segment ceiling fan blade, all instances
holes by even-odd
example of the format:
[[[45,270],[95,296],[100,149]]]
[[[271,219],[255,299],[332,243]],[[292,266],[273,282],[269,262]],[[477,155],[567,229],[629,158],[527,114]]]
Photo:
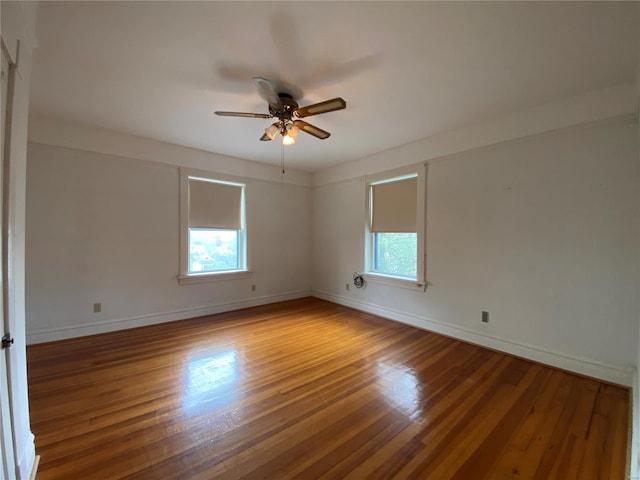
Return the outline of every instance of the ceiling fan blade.
[[[270,114],[250,113],[237,112],[219,111],[215,111],[214,113],[219,116],[245,117],[252,118],[271,118],[274,116]]]
[[[257,88],[262,98],[267,101],[272,108],[276,110],[283,110],[284,106],[278,94],[275,90],[272,83],[268,80],[264,78],[260,77],[253,77],[253,81]]]
[[[333,99],[314,104],[296,109],[293,114],[298,118],[302,118],[310,116],[329,112],[339,110],[346,108],[346,103],[344,99],[338,97]]]
[[[260,139],[260,141],[270,141],[272,140],[265,132]]]
[[[319,128],[304,121],[300,120],[295,120],[293,123],[296,127],[303,131],[320,139],[325,139],[327,138],[332,134]]]

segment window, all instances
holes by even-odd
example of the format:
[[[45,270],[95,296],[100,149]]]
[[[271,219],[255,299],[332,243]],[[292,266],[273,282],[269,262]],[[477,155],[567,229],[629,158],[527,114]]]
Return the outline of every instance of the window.
[[[234,270],[239,270],[241,265],[240,260],[238,244],[239,230],[230,230],[199,228],[193,228],[189,227],[189,273],[208,272],[214,272]]]
[[[425,288],[425,189],[426,165],[418,165],[387,172],[367,178],[368,200],[368,214],[365,263],[367,280],[421,289]]]
[[[415,232],[411,233],[383,232],[374,232],[373,267],[373,271],[378,273],[410,278],[416,279],[417,271],[417,235]]]
[[[247,245],[245,214],[245,199],[246,183],[219,178],[213,178],[198,172],[181,170],[181,272],[179,276],[180,283],[192,283],[248,276]]]

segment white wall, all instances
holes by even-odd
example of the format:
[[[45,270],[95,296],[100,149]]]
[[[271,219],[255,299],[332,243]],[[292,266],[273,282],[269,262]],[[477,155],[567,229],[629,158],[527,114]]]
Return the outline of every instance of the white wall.
[[[630,384],[638,350],[639,227],[638,136],[636,120],[625,119],[571,128],[464,152],[430,161],[427,183],[427,278],[432,285],[424,292],[370,283],[363,289],[344,289],[354,272],[363,269],[362,241],[365,217],[364,175],[380,171],[379,153],[369,165],[366,160],[360,161],[359,177],[320,185],[314,191],[314,293],[321,297],[499,349],[619,383]],[[402,147],[386,152],[386,168],[429,159]],[[319,179],[337,178],[341,168],[320,173]],[[490,312],[490,324],[479,322],[482,309]]]
[[[180,166],[223,173],[223,174],[291,184],[307,186],[311,184],[311,174],[295,169],[295,165],[287,164],[286,175],[282,178],[280,169],[271,165],[182,146],[92,126],[72,123],[40,116],[31,116],[29,120],[29,129],[28,134],[29,142],[62,147],[78,150],[102,153],[122,157],[149,161],[174,166]],[[279,164],[279,155],[275,162]]]
[[[305,186],[249,178],[247,212],[252,254],[252,278],[187,285],[178,285],[179,261],[179,175],[177,166],[124,157],[36,143],[29,143],[27,198],[27,253],[26,274],[27,296],[27,335],[30,342],[46,341],[195,316],[307,295],[310,291],[310,231],[311,189]],[[93,313],[93,303],[102,302],[102,313]],[[256,284],[256,292],[251,291],[251,284]],[[187,148],[181,158],[188,157]]]

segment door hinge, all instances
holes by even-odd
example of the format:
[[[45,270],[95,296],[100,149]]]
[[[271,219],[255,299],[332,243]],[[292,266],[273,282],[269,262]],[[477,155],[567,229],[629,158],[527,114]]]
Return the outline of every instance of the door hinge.
[[[2,338],[2,349],[9,348],[14,342],[14,340],[9,333],[6,333]]]

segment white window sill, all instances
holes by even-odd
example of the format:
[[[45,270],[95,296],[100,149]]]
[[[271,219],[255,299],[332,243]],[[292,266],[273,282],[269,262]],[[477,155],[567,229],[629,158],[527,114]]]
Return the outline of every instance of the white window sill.
[[[426,291],[427,286],[427,282],[422,282],[417,280],[369,272],[363,274],[365,281],[374,283],[420,291]]]
[[[224,271],[222,272],[217,272],[197,273],[185,275],[178,275],[178,282],[182,285],[230,280],[250,278],[254,272],[250,271]]]

